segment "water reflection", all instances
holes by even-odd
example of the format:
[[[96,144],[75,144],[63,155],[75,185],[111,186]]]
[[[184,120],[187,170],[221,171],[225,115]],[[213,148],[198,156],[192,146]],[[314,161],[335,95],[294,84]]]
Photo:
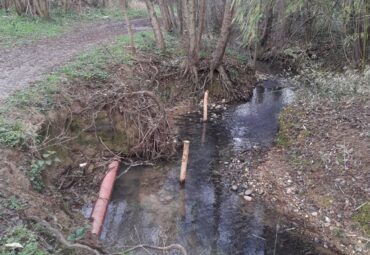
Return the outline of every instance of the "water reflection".
[[[227,160],[236,150],[248,148],[253,144],[269,145],[273,140],[277,127],[277,116],[282,107],[291,100],[293,93],[288,89],[260,86],[255,89],[253,97],[250,102],[236,107],[232,107],[224,113],[222,120],[205,124],[192,121],[185,117],[180,123],[181,138],[191,140],[187,181],[185,187],[181,188],[178,181],[180,162],[180,158],[171,163],[167,163],[155,168],[145,167],[138,167],[130,171],[117,181],[101,238],[105,244],[118,250],[141,243],[163,246],[173,243],[178,243],[184,246],[190,255],[236,254],[271,254],[271,246],[274,242],[275,233],[270,225],[274,225],[276,221],[276,215],[266,212],[264,206],[257,201],[250,203],[246,202],[237,195],[224,188],[220,183],[221,162]],[[295,247],[302,247],[302,243],[294,244],[290,243],[278,250],[276,254],[300,254]],[[138,251],[137,254],[148,254],[146,251]],[[150,254],[161,254],[151,250]],[[191,119],[199,119],[198,115]]]
[[[234,143],[234,150],[247,149],[256,144],[264,146],[270,146],[278,129],[278,116],[282,108],[293,100],[294,92],[289,88],[281,88],[277,82],[265,81],[254,89],[252,100],[233,109],[228,114],[227,121]]]

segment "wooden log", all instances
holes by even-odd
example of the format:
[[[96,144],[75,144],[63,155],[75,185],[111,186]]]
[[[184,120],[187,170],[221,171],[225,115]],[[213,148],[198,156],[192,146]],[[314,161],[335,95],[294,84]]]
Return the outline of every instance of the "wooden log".
[[[204,95],[203,110],[203,120],[205,123],[208,119],[208,94],[209,94],[208,90],[207,91],[206,90]]]
[[[188,161],[189,151],[190,141],[185,140],[183,143],[184,143],[183,150],[182,160],[180,176],[180,184],[184,184],[186,179],[186,174]]]

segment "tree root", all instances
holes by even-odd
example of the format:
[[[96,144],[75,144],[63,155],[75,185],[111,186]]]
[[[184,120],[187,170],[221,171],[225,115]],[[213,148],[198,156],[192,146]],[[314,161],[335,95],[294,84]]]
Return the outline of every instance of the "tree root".
[[[161,247],[149,245],[145,245],[138,245],[131,248],[123,251],[119,253],[109,254],[112,255],[124,254],[130,252],[131,252],[138,249],[150,249],[162,251],[177,250],[179,250],[183,255],[187,255],[187,251],[186,250],[182,245],[178,244],[172,244],[168,246]]]
[[[50,232],[55,236],[59,243],[60,243],[64,246],[70,249],[75,249],[88,251],[90,254],[101,255],[101,253],[95,249],[92,248],[86,245],[81,244],[77,243],[72,243],[68,242],[60,231],[52,227],[47,221],[39,219],[40,218],[33,216],[31,216],[27,219],[34,221],[43,226]]]
[[[123,251],[118,252],[114,253],[102,252],[83,244],[75,243],[71,243],[65,239],[63,235],[60,231],[53,227],[46,221],[34,216],[31,216],[26,219],[40,224],[44,227],[56,237],[57,241],[67,248],[77,250],[84,250],[90,253],[88,254],[101,255],[114,255],[125,254],[132,251],[140,249],[150,249],[162,251],[179,250],[183,255],[187,255],[187,251],[182,245],[178,244],[172,244],[168,246],[161,247],[157,246],[142,244],[132,247]]]

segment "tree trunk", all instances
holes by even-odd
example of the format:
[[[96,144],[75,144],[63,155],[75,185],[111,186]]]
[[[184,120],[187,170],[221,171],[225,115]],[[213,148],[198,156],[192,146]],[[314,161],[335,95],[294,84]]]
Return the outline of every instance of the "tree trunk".
[[[8,8],[9,10],[10,4],[9,0],[0,0],[0,10],[2,8],[6,10],[7,12]]]
[[[161,13],[163,23],[166,30],[170,32],[173,30],[173,26],[172,21],[170,16],[170,12],[168,6],[169,5],[165,3],[164,0],[158,0]]]
[[[183,15],[182,4],[182,0],[177,0],[176,5],[177,3],[177,8],[175,9],[177,9],[178,25],[178,30],[180,35],[183,34]]]
[[[25,0],[15,0],[14,4],[15,6],[16,11],[18,15],[22,15],[26,13],[27,9],[27,4]]]
[[[188,34],[188,9],[187,4],[188,6],[188,0],[181,0],[182,10],[183,29],[182,32],[183,37],[186,37]]]
[[[158,49],[164,50],[165,49],[165,45],[163,36],[158,19],[155,12],[153,2],[150,0],[145,0],[145,2],[149,15],[152,25]]]
[[[199,15],[198,27],[197,34],[197,42],[196,47],[197,45],[196,51],[198,52],[198,56],[201,48],[202,36],[204,30],[205,22],[206,4],[206,0],[200,0]]]
[[[48,0],[33,0],[33,4],[36,10],[36,14],[40,17],[45,19],[49,19],[50,18],[49,13],[49,7]]]
[[[130,41],[130,47],[133,54],[137,53],[136,52],[135,44],[134,39],[134,35],[132,29],[131,23],[129,17],[128,18],[127,7],[127,0],[121,0],[122,8],[123,13],[127,28]]]
[[[220,36],[215,49],[212,55],[212,59],[210,69],[210,75],[212,81],[213,74],[216,69],[221,65],[225,52],[230,36],[231,32],[233,16],[234,16],[234,5],[233,0],[227,0],[226,4],[225,5],[224,15],[222,24]]]
[[[261,47],[265,47],[266,46],[269,39],[272,31],[273,15],[273,5],[269,5],[271,6],[267,6],[266,16],[264,26],[263,32],[261,37],[260,44]]]
[[[195,0],[189,0],[188,3],[189,8],[188,11],[188,20],[189,40],[189,53],[188,51],[189,62],[191,65],[195,65],[198,63],[199,59],[199,54],[197,51],[197,43],[196,22],[196,11]]]
[[[171,20],[173,27],[173,28],[177,28],[178,26],[175,15],[174,6],[174,2],[171,0],[170,0],[168,4],[169,10],[169,12]]]

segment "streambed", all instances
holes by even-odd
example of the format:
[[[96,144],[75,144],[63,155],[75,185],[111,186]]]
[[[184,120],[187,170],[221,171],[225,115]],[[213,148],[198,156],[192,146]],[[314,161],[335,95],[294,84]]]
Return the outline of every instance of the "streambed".
[[[250,203],[222,183],[220,172],[233,156],[254,146],[265,147],[271,146],[278,130],[278,116],[281,109],[293,99],[294,93],[291,88],[282,86],[279,82],[269,80],[262,83],[256,87],[249,102],[238,105],[230,106],[225,110],[210,114],[212,119],[207,123],[200,123],[201,115],[193,114],[185,116],[178,121],[181,139],[191,140],[186,186],[181,187],[178,180],[181,161],[181,154],[173,161],[160,164],[154,167],[137,167],[132,169],[116,181],[113,194],[101,236],[102,243],[114,250],[121,250],[139,244],[146,244],[164,246],[174,243],[182,244],[190,255],[205,254],[327,254],[316,250],[315,244],[309,242],[290,231],[281,231],[281,216],[272,211],[255,197]],[[162,254],[143,250],[134,254]],[[166,254],[178,254],[174,251]]]

